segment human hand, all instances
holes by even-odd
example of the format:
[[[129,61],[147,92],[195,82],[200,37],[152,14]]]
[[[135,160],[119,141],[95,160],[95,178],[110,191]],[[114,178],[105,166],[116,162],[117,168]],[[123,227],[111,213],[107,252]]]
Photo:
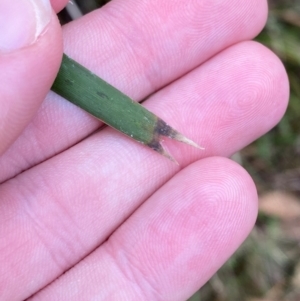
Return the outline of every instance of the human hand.
[[[0,159],[0,292],[1,300],[44,300],[185,300],[212,276],[245,239],[255,222],[257,210],[257,198],[255,186],[249,176],[240,166],[226,158],[265,133],[279,121],[286,108],[288,96],[288,81],[282,64],[268,49],[250,40],[262,29],[266,20],[267,1],[255,0],[246,1],[157,1],[114,0],[107,6],[65,26],[63,32],[66,53],[133,98],[140,100],[151,94],[144,105],[184,134],[207,149],[200,151],[174,141],[164,142],[181,167],[108,127],[91,135],[102,124],[89,115],[51,92],[36,113],[37,108],[50,88],[58,68],[62,51],[60,31],[57,22],[52,18],[47,30],[32,46],[0,55],[1,97],[0,121],[1,152],[8,148]],[[67,1],[56,0],[52,4],[58,11]],[[29,124],[15,142],[11,144],[30,120]]]

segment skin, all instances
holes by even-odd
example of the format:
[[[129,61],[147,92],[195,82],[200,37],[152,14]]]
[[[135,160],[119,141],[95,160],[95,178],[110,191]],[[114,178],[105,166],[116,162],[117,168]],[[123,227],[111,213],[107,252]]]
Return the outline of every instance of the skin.
[[[179,1],[170,0],[160,1],[114,0],[112,3],[64,27],[62,32],[54,16],[48,29],[34,45],[11,54],[0,55],[1,82],[6,84],[0,87],[0,107],[9,106],[10,114],[1,117],[0,198],[0,291],[2,300],[185,300],[201,287],[224,263],[243,242],[253,227],[257,213],[257,195],[255,185],[245,170],[227,158],[275,126],[284,114],[288,99],[288,82],[286,73],[278,58],[266,48],[250,40],[258,34],[266,22],[267,4],[263,0]],[[176,165],[165,158],[109,128],[105,128],[91,135],[102,124],[53,93],[48,93],[59,66],[62,53],[62,34],[66,53],[136,100],[140,100],[151,94],[144,105],[188,137],[205,147],[203,151],[172,141],[163,141],[165,145],[181,166]],[[68,1],[51,1],[57,13]],[[9,95],[4,94],[10,86]]]

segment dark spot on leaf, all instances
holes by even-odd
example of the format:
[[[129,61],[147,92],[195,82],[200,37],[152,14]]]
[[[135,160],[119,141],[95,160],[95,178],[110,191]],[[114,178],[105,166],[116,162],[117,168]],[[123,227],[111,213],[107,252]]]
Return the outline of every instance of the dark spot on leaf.
[[[163,149],[159,141],[159,138],[158,137],[154,137],[154,139],[145,145],[149,146],[152,149],[160,153],[164,150]]]
[[[155,126],[154,132],[160,136],[160,135],[168,137],[173,137],[175,131],[165,122],[162,119],[158,119],[156,123],[156,128]]]
[[[98,96],[103,97],[101,98],[109,99],[109,97],[104,93],[100,91],[98,91],[96,92]]]

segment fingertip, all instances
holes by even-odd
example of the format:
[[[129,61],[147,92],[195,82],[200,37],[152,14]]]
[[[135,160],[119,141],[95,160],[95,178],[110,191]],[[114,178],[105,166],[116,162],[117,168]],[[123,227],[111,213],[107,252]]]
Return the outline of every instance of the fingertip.
[[[222,157],[210,157],[191,164],[170,181],[171,187],[165,186],[161,188],[176,191],[176,197],[169,192],[169,199],[173,201],[168,206],[173,208],[166,209],[166,214],[156,221],[156,225],[161,221],[160,229],[164,229],[162,233],[167,233],[167,237],[161,237],[160,243],[168,241],[164,251],[157,255],[158,258],[165,255],[173,262],[172,267],[166,277],[161,288],[165,295],[176,294],[182,294],[182,299],[186,298],[207,282],[238,248],[248,236],[256,221],[258,209],[258,199],[255,185],[251,177],[240,165],[229,159]],[[167,220],[173,212],[177,212],[172,222]],[[180,287],[180,283],[184,283],[185,288],[180,291],[175,289]],[[166,231],[168,222],[173,227]],[[158,239],[154,239],[153,244],[159,243]],[[183,260],[178,262],[178,257]]]
[[[209,224],[214,227],[216,225],[216,231],[222,232],[222,228],[219,223],[225,224],[232,223],[231,234],[233,234],[238,245],[245,239],[251,230],[256,220],[258,208],[258,199],[256,187],[251,177],[245,169],[234,161],[224,157],[209,157],[195,162],[188,166],[177,175],[183,180],[178,180],[177,184],[188,180],[190,187],[189,192],[182,190],[178,190],[179,196],[184,197],[191,193],[191,200],[195,201],[197,205],[202,208],[200,214],[206,216]],[[240,236],[233,232],[235,231],[240,232]]]
[[[253,180],[247,171],[240,165],[231,159],[224,157],[209,157],[191,164],[191,168],[195,163],[195,169],[198,170],[198,180],[204,183],[201,185],[211,185],[211,193],[212,195],[218,191],[223,192],[224,196],[222,203],[218,206],[224,206],[224,211],[231,211],[232,208],[237,211],[235,215],[234,211],[233,213],[242,224],[247,220],[241,216],[245,213],[248,217],[248,229],[251,230],[256,220],[258,207],[258,199],[256,186]]]
[[[274,119],[275,123],[279,122],[283,116],[287,108],[289,100],[290,93],[290,89],[289,80],[287,72],[283,63],[277,55],[267,47],[260,43],[253,41],[252,40],[252,44],[255,49],[253,50],[261,54],[262,77],[262,79],[266,84],[266,90],[273,94],[269,96],[269,108],[274,111],[276,115]]]
[[[248,94],[252,93],[256,97],[252,97],[252,106],[249,102],[248,112],[252,112],[253,117],[253,121],[264,120],[263,126],[256,130],[261,132],[257,136],[263,135],[277,124],[281,119],[286,111],[289,99],[289,81],[287,73],[283,64],[277,55],[261,43],[254,41],[247,41],[236,45],[236,49],[239,49],[240,54],[239,57],[240,62],[243,63],[245,69],[247,69],[247,74],[244,72],[244,77],[248,76],[248,81],[246,89]],[[239,103],[241,108],[243,106],[243,102],[242,99]],[[266,120],[265,116],[269,116]]]
[[[53,8],[56,13],[60,12],[64,7],[68,4],[69,0],[51,0],[51,3]]]
[[[131,266],[124,266],[123,257],[119,258],[119,250],[122,249],[122,254],[126,254],[125,265],[134,261],[134,270],[142,273],[164,300],[184,300],[201,287],[224,263],[231,256],[247,237],[255,222],[257,214],[257,195],[255,186],[250,176],[240,165],[226,158],[218,157],[210,157],[193,163],[181,171],[162,187],[135,212],[122,227],[113,234],[105,248],[121,270],[130,270]],[[148,293],[141,279],[138,283],[143,293]],[[154,298],[150,293],[145,299]]]

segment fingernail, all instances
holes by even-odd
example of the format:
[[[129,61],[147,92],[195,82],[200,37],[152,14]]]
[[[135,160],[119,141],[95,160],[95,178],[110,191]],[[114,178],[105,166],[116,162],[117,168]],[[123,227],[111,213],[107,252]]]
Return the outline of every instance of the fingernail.
[[[33,44],[37,39],[45,30],[50,21],[52,12],[50,0],[0,0],[0,52],[11,52]]]

